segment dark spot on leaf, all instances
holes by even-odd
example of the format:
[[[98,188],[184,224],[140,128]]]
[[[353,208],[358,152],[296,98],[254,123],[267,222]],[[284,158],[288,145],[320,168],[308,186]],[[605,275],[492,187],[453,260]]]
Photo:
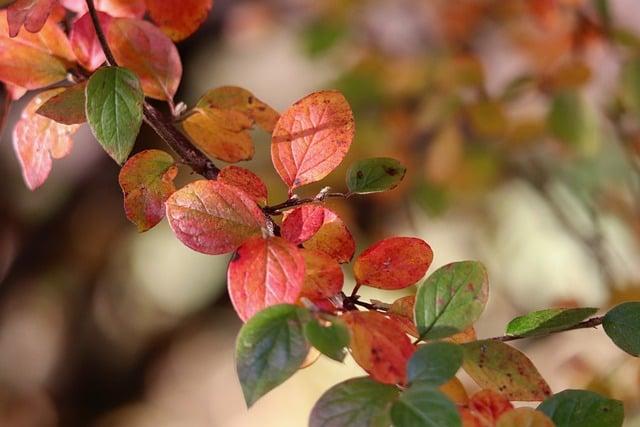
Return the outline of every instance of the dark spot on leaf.
[[[390,167],[384,167],[384,171],[387,175],[392,176],[393,176],[397,175],[399,171],[397,169]]]
[[[363,172],[359,170],[356,175],[359,180],[363,179],[364,177],[364,176]]]

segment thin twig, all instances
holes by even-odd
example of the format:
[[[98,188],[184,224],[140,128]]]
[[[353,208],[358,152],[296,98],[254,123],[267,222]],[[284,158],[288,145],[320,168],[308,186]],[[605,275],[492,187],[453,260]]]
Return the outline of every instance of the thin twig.
[[[329,198],[341,198],[345,199],[350,197],[352,195],[349,193],[320,193],[314,197],[300,198],[296,198],[294,197],[290,198],[284,202],[271,206],[266,206],[263,210],[271,215],[281,215],[283,211],[291,209],[301,205],[319,202],[321,202]]]
[[[86,0],[87,7],[94,26],[95,31],[103,51],[108,65],[113,66],[117,66],[117,62],[109,46],[107,41],[106,36],[101,26],[96,8],[93,0]]]

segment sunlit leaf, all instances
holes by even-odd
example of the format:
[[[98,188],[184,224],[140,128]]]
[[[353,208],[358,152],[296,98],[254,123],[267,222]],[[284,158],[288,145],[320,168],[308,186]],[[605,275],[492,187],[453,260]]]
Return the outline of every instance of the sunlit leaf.
[[[337,261],[323,252],[307,248],[300,250],[304,259],[306,270],[303,287],[301,295],[312,300],[326,298],[334,295],[342,290],[344,279],[342,270]]]
[[[7,8],[7,17],[9,28],[9,33],[10,37],[16,37],[23,25],[26,30],[32,33],[36,33],[41,30],[50,14],[55,0],[16,0]]]
[[[526,315],[515,318],[507,326],[507,334],[515,336],[528,336],[551,333],[562,330],[575,325],[597,312],[598,308],[559,308],[555,309],[550,309],[533,312]]]
[[[556,427],[552,420],[548,418],[545,414],[532,408],[523,407],[514,409],[503,414],[498,420],[495,427]]]
[[[236,311],[241,319],[246,321],[257,312],[269,306],[282,303],[295,303],[301,295],[305,273],[305,265],[304,260],[298,248],[294,245],[279,237],[262,238],[258,236],[246,240],[238,249],[229,264],[227,278],[229,295]]]
[[[213,4],[213,0],[146,0],[146,4],[151,18],[172,40],[177,41],[183,40],[195,32],[206,19]]]
[[[326,176],[342,162],[353,140],[355,128],[352,111],[343,95],[336,91],[314,92],[300,100],[282,114],[273,131],[271,149],[271,157],[276,170],[290,190],[320,180]]]
[[[391,417],[394,427],[437,426],[457,427],[462,425],[460,419],[456,405],[434,386],[426,383],[417,382],[401,393],[400,397],[393,405],[391,409]]]
[[[184,187],[175,192],[166,202],[167,218],[171,227],[178,238],[187,246],[199,252],[216,255],[231,252],[249,238],[261,234],[261,230],[265,225],[264,215],[254,201],[241,190],[218,181],[199,180]]]
[[[409,383],[414,383],[418,382],[436,386],[441,385],[451,379],[462,365],[463,355],[463,351],[461,347],[455,344],[443,342],[433,342],[419,347],[409,361],[407,369],[407,379]]]
[[[584,390],[565,390],[550,397],[538,406],[538,410],[546,414],[554,422],[556,427],[618,427],[622,426],[624,419],[624,409],[621,401],[610,399],[595,393]]]
[[[254,316],[243,326],[239,333],[236,344],[236,367],[246,403],[250,407],[262,396],[285,381],[299,369],[307,356],[310,347],[304,338],[300,316],[303,309],[294,305],[282,304],[267,308]]]
[[[177,168],[173,159],[169,154],[163,151],[154,149],[143,151],[130,158],[121,169],[119,176],[119,183],[124,194],[124,205],[127,218],[135,224],[140,232],[148,230],[161,221],[165,214],[165,202],[172,193],[176,191],[173,181],[177,173]]]
[[[465,389],[462,383],[457,377],[453,377],[447,382],[437,388],[451,400],[458,405],[467,405],[469,398]]]
[[[639,357],[640,353],[640,302],[626,302],[615,307],[606,314],[603,320],[603,326],[606,333],[618,347],[633,356]]]
[[[258,205],[262,206],[266,205],[268,195],[266,186],[262,180],[255,174],[249,170],[234,165],[230,165],[223,168],[218,175],[218,179],[227,184],[232,185],[244,191],[248,195],[254,199]]]
[[[337,361],[342,362],[346,355],[346,348],[349,344],[350,340],[350,336],[349,331],[343,322],[338,318],[333,317],[326,319],[313,319],[304,324],[304,333],[311,345],[317,349],[323,354]]]
[[[429,245],[421,239],[408,237],[392,237],[380,241],[372,245],[365,250],[356,258],[353,269],[356,283],[382,289],[401,289],[414,284],[423,278],[433,259],[433,253]]]
[[[86,101],[85,91],[86,87],[86,82],[82,82],[66,88],[62,91],[45,102],[36,112],[38,114],[51,119],[59,123],[69,125],[86,123],[85,105]]]
[[[133,73],[125,68],[115,67],[108,67],[97,70],[89,79],[86,89],[86,117],[92,131],[98,141],[109,155],[121,165],[126,160],[134,145],[142,123],[144,95],[141,90],[139,81]]]
[[[402,180],[406,172],[406,167],[397,160],[390,158],[372,158],[358,161],[352,164],[347,172],[346,182],[348,188],[351,193],[364,194],[386,191],[395,188]]]
[[[105,56],[103,50],[96,34],[95,29],[90,14],[86,13],[78,19],[73,22],[70,34],[70,40],[71,46],[79,62],[82,66],[90,71],[94,71],[105,62]],[[102,12],[98,12],[98,16],[100,24],[104,32],[108,33],[109,27],[112,19],[110,15]]]
[[[510,401],[504,396],[492,390],[480,390],[472,395],[469,399],[468,403],[460,410],[463,420],[463,426],[466,427],[474,426],[483,427],[487,426],[491,427],[496,425],[497,420],[514,409]]]

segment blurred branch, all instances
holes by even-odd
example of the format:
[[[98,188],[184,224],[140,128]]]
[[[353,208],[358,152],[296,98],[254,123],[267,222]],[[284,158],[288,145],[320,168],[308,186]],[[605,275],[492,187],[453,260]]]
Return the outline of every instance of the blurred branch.
[[[549,332],[537,335],[530,335],[526,336],[516,335],[508,335],[500,336],[489,338],[491,340],[503,342],[507,342],[517,340],[528,338],[537,338],[547,336],[558,333],[574,330],[590,328],[595,328],[601,325],[605,316],[601,316],[588,319],[576,325],[557,331]]]

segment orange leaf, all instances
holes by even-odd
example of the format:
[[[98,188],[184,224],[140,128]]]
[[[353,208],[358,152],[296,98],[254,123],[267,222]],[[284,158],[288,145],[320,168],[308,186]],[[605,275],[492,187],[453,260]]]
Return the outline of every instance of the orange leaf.
[[[146,0],[146,4],[152,19],[172,40],[177,41],[183,40],[195,32],[206,19],[212,6],[213,0]]]
[[[120,66],[131,69],[139,77],[145,95],[162,100],[171,100],[175,94],[179,85],[182,74],[182,66],[178,52],[172,41],[154,25],[148,22],[137,19],[125,18],[112,19],[107,35],[108,40],[116,60]]]
[[[387,313],[391,317],[397,320],[407,334],[417,338],[419,335],[413,319],[413,315],[415,300],[415,295],[410,295],[408,296],[402,297],[393,302]]]
[[[309,249],[303,249],[301,252],[305,262],[306,272],[301,296],[307,297],[312,300],[327,298],[336,294],[342,289],[344,279],[342,270],[337,261],[325,253]]]
[[[176,191],[173,181],[178,171],[173,159],[170,155],[163,151],[154,149],[143,151],[128,159],[119,174],[119,183],[124,194],[125,213],[128,219],[137,225],[140,232],[150,229],[164,218],[165,212],[165,202],[172,193]]]
[[[521,407],[504,413],[498,420],[495,427],[556,427],[552,420],[547,417],[543,412],[526,407]]]
[[[471,396],[465,408],[469,411],[469,415],[477,421],[477,424],[483,427],[493,427],[499,418],[506,412],[513,410],[513,406],[507,398],[491,390],[481,390]]]
[[[70,43],[79,63],[85,68],[90,71],[94,71],[105,62],[105,56],[96,34],[90,14],[86,13],[74,22],[70,34]],[[112,18],[107,14],[102,12],[98,12],[99,20],[103,30],[107,34]]]
[[[378,242],[368,248],[358,256],[353,267],[356,283],[382,289],[400,289],[414,284],[424,276],[433,259],[433,253],[429,245],[421,239],[405,237],[391,237]]]
[[[342,94],[336,91],[314,92],[300,100],[282,114],[275,127],[272,135],[271,156],[276,170],[290,190],[322,179],[338,166],[344,158],[353,140],[355,128],[351,108]]]
[[[7,17],[9,28],[9,33],[10,37],[16,37],[23,25],[28,32],[35,33],[41,30],[48,18],[52,10],[54,0],[17,0],[8,7],[7,12]]]
[[[303,284],[305,272],[304,260],[297,247],[279,237],[272,237],[265,239],[261,237],[253,237],[242,244],[234,255],[228,267],[227,280],[229,294],[234,307],[240,318],[245,321],[252,317],[255,313],[269,306],[281,303],[293,303],[298,300]]]
[[[304,205],[293,210],[285,216],[282,226],[282,237],[297,245],[304,243],[305,248],[318,250],[327,254],[342,264],[350,261],[355,251],[355,243],[351,234],[344,223],[333,211],[320,205]]]
[[[465,389],[462,383],[457,377],[453,377],[447,382],[439,386],[439,390],[447,396],[450,400],[459,405],[464,405],[468,404],[469,398]]]
[[[44,183],[50,172],[53,158],[59,159],[67,155],[73,146],[71,137],[78,129],[79,125],[63,125],[43,116],[36,114],[36,110],[46,101],[64,89],[53,89],[41,93],[34,97],[24,109],[21,116],[14,129],[13,136],[13,146],[21,166],[24,179],[29,189],[34,190]]]
[[[231,165],[222,169],[218,175],[218,179],[228,184],[239,188],[255,200],[258,205],[262,206],[266,205],[268,195],[266,186],[262,180],[255,174],[249,170],[237,166]]]
[[[177,237],[187,246],[199,252],[215,255],[230,252],[234,250],[250,237],[261,234],[261,230],[265,225],[264,215],[254,201],[245,193],[237,188],[218,181],[201,180],[189,184],[176,192],[166,201],[166,214],[170,225]]]
[[[409,359],[415,350],[409,339],[396,322],[380,313],[371,311],[367,312],[351,311],[344,314],[341,318],[345,321],[351,332],[351,340],[350,345],[351,353],[356,362],[376,380],[383,383],[394,384],[399,383],[403,385],[406,381],[406,367]]]

